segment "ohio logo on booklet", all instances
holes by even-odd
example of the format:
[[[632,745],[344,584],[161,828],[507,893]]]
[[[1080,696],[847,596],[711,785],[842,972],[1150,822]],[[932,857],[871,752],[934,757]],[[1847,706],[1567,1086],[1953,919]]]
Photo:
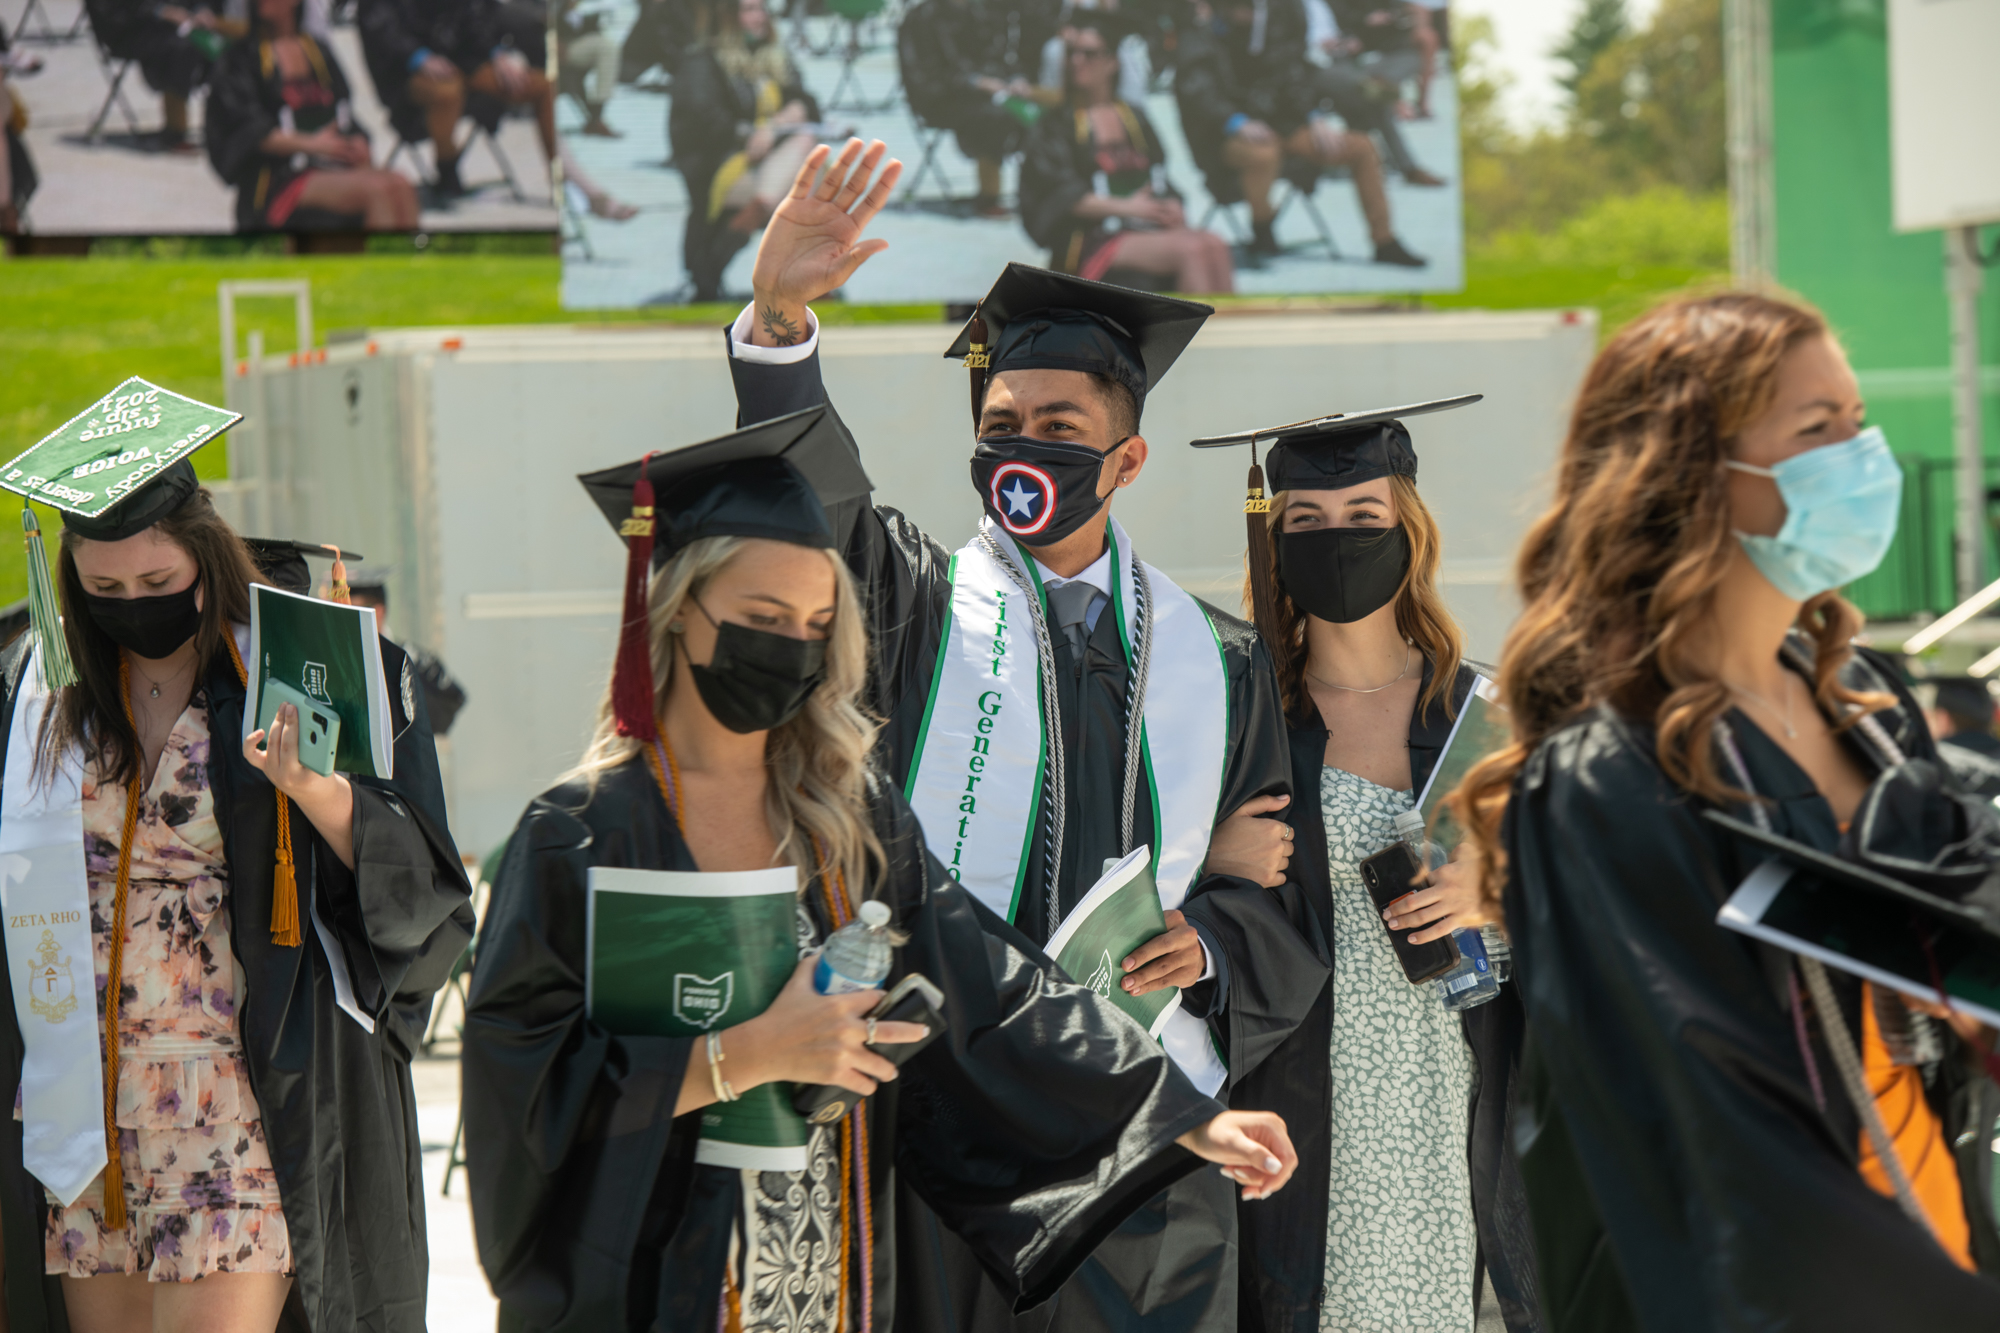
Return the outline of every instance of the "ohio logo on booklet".
[[[1110,998],[1117,974],[1107,949],[1102,955],[1100,963],[1090,976],[1083,984],[1085,988],[1095,991],[1100,997]]]
[[[1057,487],[1049,473],[1031,464],[1012,460],[995,469],[990,482],[990,496],[994,512],[999,515],[1003,526],[1014,536],[1035,535],[1047,526],[1057,506]]]
[[[734,974],[731,970],[710,979],[686,973],[675,974],[673,984],[673,1014],[676,1020],[690,1027],[705,1031],[711,1028],[729,1009],[733,995]]]

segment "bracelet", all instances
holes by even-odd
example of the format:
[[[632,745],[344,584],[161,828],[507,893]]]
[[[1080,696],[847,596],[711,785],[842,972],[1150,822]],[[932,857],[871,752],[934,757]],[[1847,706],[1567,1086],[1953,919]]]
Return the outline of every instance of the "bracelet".
[[[714,1093],[717,1101],[726,1103],[738,1100],[738,1096],[727,1081],[720,1075],[719,1065],[726,1057],[720,1049],[720,1033],[711,1032],[706,1035],[706,1047]]]

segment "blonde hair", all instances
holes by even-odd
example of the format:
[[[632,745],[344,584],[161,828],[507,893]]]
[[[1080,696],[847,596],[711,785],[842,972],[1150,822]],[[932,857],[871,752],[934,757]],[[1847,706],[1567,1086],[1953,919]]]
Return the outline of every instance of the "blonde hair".
[[[1450,692],[1463,656],[1464,637],[1438,589],[1437,576],[1441,561],[1441,533],[1411,478],[1393,474],[1388,478],[1400,525],[1407,535],[1411,553],[1408,571],[1394,598],[1397,632],[1416,647],[1432,665],[1432,676],[1416,704],[1420,714],[1441,698],[1450,717],[1455,711]],[[1306,722],[1314,713],[1305,682],[1307,613],[1285,594],[1278,578],[1277,539],[1292,492],[1282,490],[1274,495],[1267,522],[1272,534],[1269,575],[1275,594],[1277,625],[1260,628],[1274,663],[1287,718],[1296,724]],[[1251,586],[1246,576],[1243,600],[1247,611],[1252,608]]]
[[[849,571],[834,552],[826,552],[836,584],[835,612],[827,645],[825,678],[796,716],[767,734],[766,814],[781,863],[788,855],[799,865],[801,893],[808,888],[823,859],[845,882],[850,907],[857,907],[881,878],[887,859],[869,816],[869,756],[880,724],[859,706],[868,667],[868,644],[858,595]],[[700,593],[744,547],[744,537],[714,537],[698,540],[679,552],[652,576],[648,593],[648,630],[656,710],[665,705],[677,666],[676,635],[669,630],[690,598]],[[639,758],[643,743],[617,733],[610,691],[607,686],[594,734],[581,760],[564,780],[582,780],[592,792],[604,773]]]
[[[1542,739],[1601,703],[1653,725],[1661,770],[1676,787],[1713,802],[1744,798],[1718,771],[1711,743],[1713,725],[1732,704],[1729,688],[1700,664],[1695,645],[1711,624],[1717,591],[1736,556],[1724,467],[1740,435],[1774,400],[1781,361],[1794,347],[1830,333],[1820,315],[1804,306],[1745,292],[1672,300],[1629,324],[1598,354],[1580,391],[1560,458],[1553,505],[1529,532],[1516,563],[1523,610],[1504,646],[1499,685],[1515,743],[1479,762],[1447,800],[1484,855],[1489,888],[1501,882],[1500,822],[1513,781]],[[1813,644],[1815,697],[1841,730],[1893,699],[1849,690],[1838,678],[1863,617],[1835,591],[1804,601],[1796,625]]]

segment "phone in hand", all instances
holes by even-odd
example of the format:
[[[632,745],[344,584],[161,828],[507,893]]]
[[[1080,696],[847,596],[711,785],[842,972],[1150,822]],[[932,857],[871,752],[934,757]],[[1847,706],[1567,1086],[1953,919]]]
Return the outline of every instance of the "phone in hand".
[[[942,1034],[946,1026],[942,1013],[945,1001],[942,991],[921,973],[909,973],[888,992],[868,1016],[874,1019],[925,1024],[930,1032],[918,1042],[871,1045],[869,1049],[899,1067]],[[797,1086],[792,1094],[793,1107],[811,1124],[830,1124],[842,1118],[863,1099],[860,1095],[835,1084]]]
[[[1427,871],[1409,844],[1399,841],[1383,851],[1360,861],[1359,868],[1371,900],[1379,912],[1393,902],[1420,887],[1427,878]],[[1411,944],[1409,938],[1415,928],[1400,931],[1389,928],[1384,920],[1392,947],[1409,981],[1416,985],[1437,977],[1458,963],[1461,953],[1451,935],[1422,945]]]
[[[298,736],[299,759],[302,765],[323,775],[331,776],[339,737],[340,719],[331,708],[314,700],[295,688],[267,677],[262,683],[257,727],[265,731],[267,737],[280,705],[290,703],[297,709],[299,721]]]

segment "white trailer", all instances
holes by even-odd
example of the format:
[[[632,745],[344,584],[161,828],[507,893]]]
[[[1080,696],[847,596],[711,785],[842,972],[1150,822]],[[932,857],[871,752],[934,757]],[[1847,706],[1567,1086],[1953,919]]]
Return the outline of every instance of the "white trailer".
[[[226,509],[246,534],[336,542],[391,570],[390,634],[438,653],[470,695],[450,737],[445,780],[457,837],[468,852],[483,852],[510,831],[526,801],[575,761],[592,727],[613,654],[624,555],[575,474],[714,436],[733,427],[734,406],[721,329],[552,326],[391,330],[299,354],[255,357],[230,368],[228,401],[247,418],[230,436]],[[1571,400],[1596,344],[1596,318],[1588,312],[1306,313],[1215,317],[1147,404],[1143,429],[1153,451],[1140,483],[1119,497],[1116,511],[1145,558],[1223,609],[1239,610],[1244,532],[1240,508],[1247,453],[1188,449],[1190,438],[1325,414],[1481,391],[1483,404],[1414,422],[1422,491],[1444,530],[1446,591],[1478,657],[1494,657],[1512,616],[1511,557],[1541,503]],[[823,365],[832,398],[860,441],[878,502],[900,508],[950,548],[969,537],[979,512],[967,470],[971,442],[966,373],[940,356],[954,330],[941,325],[836,327],[824,335]]]

